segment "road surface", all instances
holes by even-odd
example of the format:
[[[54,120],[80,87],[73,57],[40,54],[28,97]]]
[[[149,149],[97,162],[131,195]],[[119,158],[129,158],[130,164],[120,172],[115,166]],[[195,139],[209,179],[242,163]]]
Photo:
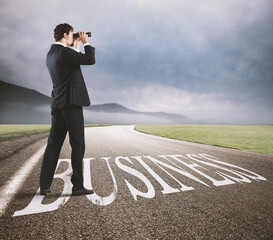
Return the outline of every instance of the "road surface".
[[[0,161],[1,184],[0,239],[273,239],[273,160],[272,156],[169,139],[136,132],[133,126],[110,126],[108,127],[85,128],[86,149],[84,159],[84,179],[86,188],[93,188],[95,193],[88,196],[71,197],[71,171],[70,156],[71,152],[68,137],[65,141],[51,188],[52,194],[45,196],[39,196],[39,178],[43,149],[47,139],[40,140]]]

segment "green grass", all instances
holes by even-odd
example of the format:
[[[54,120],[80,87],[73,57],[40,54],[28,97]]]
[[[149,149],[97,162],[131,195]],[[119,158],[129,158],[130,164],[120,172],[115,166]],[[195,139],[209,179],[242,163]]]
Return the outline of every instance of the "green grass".
[[[201,143],[205,144],[232,148],[254,152],[268,154],[273,155],[273,125],[138,125],[134,128],[138,131],[154,135],[175,139],[183,140],[193,142]]]
[[[249,151],[273,155],[273,125],[137,125],[135,129],[142,132],[155,135],[176,139],[206,144],[239,149]],[[29,124],[25,125],[21,124],[14,124],[10,125],[4,124],[0,124],[0,141],[7,139],[20,137],[23,136],[43,132],[48,132],[50,129],[50,124],[37,125]],[[107,125],[84,125],[86,127],[109,126]]]
[[[1,124],[0,127],[0,140],[19,137],[36,133],[46,132],[50,130],[50,125],[48,124],[37,125],[35,124]]]
[[[28,135],[35,134],[35,133],[48,132],[50,129],[50,124],[25,124],[0,124],[0,141],[2,141],[8,139],[12,139],[17,138]],[[102,126],[106,126],[104,125],[92,125],[88,124],[90,125],[85,125],[85,127],[91,127]]]

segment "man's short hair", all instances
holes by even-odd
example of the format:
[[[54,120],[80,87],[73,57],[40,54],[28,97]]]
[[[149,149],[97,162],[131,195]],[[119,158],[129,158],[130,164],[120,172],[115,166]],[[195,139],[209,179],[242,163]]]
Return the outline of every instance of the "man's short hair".
[[[55,27],[54,32],[54,37],[56,41],[57,41],[61,40],[64,36],[64,32],[65,33],[69,34],[70,31],[73,31],[73,27],[67,23],[62,23],[64,24],[60,24]]]

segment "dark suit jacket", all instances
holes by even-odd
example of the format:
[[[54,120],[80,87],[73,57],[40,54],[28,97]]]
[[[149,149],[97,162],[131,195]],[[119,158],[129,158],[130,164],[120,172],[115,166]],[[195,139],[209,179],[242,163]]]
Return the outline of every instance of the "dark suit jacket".
[[[95,48],[89,45],[84,46],[85,54],[79,53],[72,49],[58,44],[52,44],[46,58],[46,64],[50,74],[52,81],[53,85],[51,105],[51,108],[58,109],[67,108],[73,105],[80,106],[90,106],[90,101],[89,97],[84,80],[81,70],[80,65],[91,65],[95,64]]]

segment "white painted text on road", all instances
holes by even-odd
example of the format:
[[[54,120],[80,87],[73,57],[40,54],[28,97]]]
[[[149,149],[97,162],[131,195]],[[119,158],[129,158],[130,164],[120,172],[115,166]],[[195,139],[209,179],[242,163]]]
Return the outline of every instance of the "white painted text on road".
[[[88,158],[84,158],[84,184],[86,188],[93,189],[92,180],[92,161],[103,161],[106,165],[111,177],[113,186],[112,192],[105,197],[100,196],[96,193],[85,196],[94,204],[102,206],[111,204],[115,200],[118,193],[118,184],[113,170],[110,164],[112,160],[121,172],[125,172],[136,178],[144,184],[146,191],[139,189],[138,186],[124,176],[124,180],[133,198],[137,201],[142,198],[153,198],[157,195],[154,185],[157,182],[161,187],[162,194],[170,194],[195,190],[195,184],[210,188],[214,186],[218,187],[228,185],[239,183],[250,183],[253,181],[265,181],[266,179],[260,175],[236,165],[224,162],[214,157],[207,154],[190,154],[182,155],[176,154],[174,155],[158,155],[157,157],[147,156],[119,156],[114,158],[108,157],[103,157],[100,159]],[[27,207],[21,210],[15,212],[13,216],[18,216],[53,211],[63,206],[70,198],[72,186],[69,175],[72,171],[71,163],[71,159],[59,159],[58,167],[61,162],[67,162],[69,167],[62,173],[55,174],[53,178],[58,178],[63,180],[64,184],[63,192],[57,200],[49,204],[42,204],[44,196],[39,195],[40,188],[34,197]],[[183,183],[183,179],[190,179],[192,184]],[[168,182],[159,174],[162,173],[170,179]],[[172,180],[175,183],[172,187]]]

